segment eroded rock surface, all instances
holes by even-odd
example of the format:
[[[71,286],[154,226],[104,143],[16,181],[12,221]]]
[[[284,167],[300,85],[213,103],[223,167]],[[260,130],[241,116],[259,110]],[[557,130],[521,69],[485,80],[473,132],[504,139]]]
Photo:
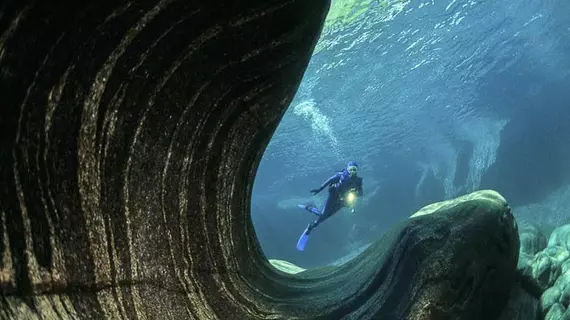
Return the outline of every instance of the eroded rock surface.
[[[531,262],[531,274],[533,278],[537,280],[542,289],[545,290],[553,285],[559,277],[561,273],[561,264],[559,260],[552,256],[547,252],[543,251],[538,253]]]
[[[520,246],[519,259],[519,263],[518,267],[521,271],[529,267],[531,262],[536,254],[546,248],[547,242],[547,238],[539,228],[535,225],[526,221],[517,221],[519,228]]]
[[[277,271],[262,255],[250,220],[248,202],[256,164],[297,88],[315,44],[329,3],[323,0],[258,1],[163,1],[135,2],[70,1],[53,3],[14,1],[4,5],[0,17],[0,94],[2,98],[0,170],[0,214],[2,225],[0,232],[0,315],[1,319],[282,319],[492,319],[500,316],[512,289],[520,242],[516,226],[503,198],[494,191],[482,191],[437,205],[394,228],[357,258],[341,266],[309,270],[292,275]]]
[[[531,294],[519,283],[518,283],[513,286],[510,296],[509,301],[502,314],[499,320],[537,320],[542,319],[541,309],[539,304],[539,300]]]
[[[546,314],[544,318],[544,320],[561,320],[566,310],[566,309],[563,305],[559,303],[555,303],[549,310]]]
[[[558,303],[561,299],[562,292],[561,291],[558,287],[550,287],[542,294],[541,299],[540,301],[542,310],[548,311],[554,305]]]
[[[566,225],[560,226],[554,229],[548,240],[548,247],[560,246],[566,249],[570,249],[570,224]]]
[[[269,261],[273,267],[274,267],[279,270],[289,274],[297,274],[297,273],[305,271],[306,269],[300,267],[287,261],[274,259],[270,259]]]
[[[0,4],[0,175],[2,179],[0,186],[0,318],[5,319],[166,319],[247,319],[288,318],[290,307],[275,292],[286,292],[288,286],[261,255],[254,233],[247,201],[257,162],[297,89],[319,35],[330,2],[326,0],[264,0],[240,1],[225,0],[75,1],[6,1]],[[312,315],[315,311],[310,306],[301,314]]]
[[[570,300],[570,252],[568,249],[570,242],[570,229],[569,225],[559,226],[549,236],[546,247],[542,248],[545,242],[544,237],[538,228],[534,227],[529,223],[523,222],[521,230],[521,253],[518,268],[524,276],[530,279],[526,288],[531,288],[530,292],[540,292],[540,319],[564,319],[570,316],[568,311]],[[536,252],[537,248],[541,250]],[[536,288],[532,287],[536,284]]]

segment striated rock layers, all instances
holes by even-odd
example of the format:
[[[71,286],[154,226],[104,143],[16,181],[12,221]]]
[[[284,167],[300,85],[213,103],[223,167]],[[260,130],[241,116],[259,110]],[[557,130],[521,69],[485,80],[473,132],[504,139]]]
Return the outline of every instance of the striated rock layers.
[[[490,191],[477,193],[400,224],[356,258],[345,265],[291,274],[274,268],[260,251],[249,215],[249,198],[257,164],[286,107],[293,97],[312,52],[329,4],[325,0],[189,1],[166,0],[131,2],[72,1],[51,3],[18,1],[3,2],[0,17],[0,82],[1,112],[0,191],[0,319],[495,319],[502,311],[513,283],[519,244],[515,223],[502,197]]]

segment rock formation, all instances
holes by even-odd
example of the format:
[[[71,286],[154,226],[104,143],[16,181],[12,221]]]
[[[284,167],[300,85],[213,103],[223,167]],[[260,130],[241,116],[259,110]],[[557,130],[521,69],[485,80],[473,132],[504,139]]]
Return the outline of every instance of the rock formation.
[[[527,233],[530,241],[525,241],[520,244],[527,244],[521,247],[521,251],[525,251],[529,253],[530,257],[519,262],[519,267],[524,275],[532,279],[539,288],[540,298],[540,319],[552,320],[565,319],[570,319],[570,225],[565,225],[556,228],[548,238],[547,247],[544,236],[538,232],[534,231]],[[526,230],[536,229],[531,227]],[[524,236],[521,232],[521,238]]]
[[[0,170],[2,181],[0,188],[0,291],[0,319],[324,319],[497,319],[506,305],[514,282],[519,243],[516,225],[504,199],[492,191],[479,192],[398,225],[359,256],[344,265],[289,274],[276,270],[261,253],[249,215],[249,201],[253,178],[262,153],[297,88],[320,31],[329,3],[324,0],[184,1],[166,0],[137,2],[61,1],[52,3],[19,1],[4,2],[0,17],[0,94],[2,98]]]

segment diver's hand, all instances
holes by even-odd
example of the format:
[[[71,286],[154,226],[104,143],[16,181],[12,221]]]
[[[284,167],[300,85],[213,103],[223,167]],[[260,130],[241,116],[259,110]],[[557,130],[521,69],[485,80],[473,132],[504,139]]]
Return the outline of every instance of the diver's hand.
[[[309,191],[314,195],[318,194],[320,191],[319,189],[313,189]]]

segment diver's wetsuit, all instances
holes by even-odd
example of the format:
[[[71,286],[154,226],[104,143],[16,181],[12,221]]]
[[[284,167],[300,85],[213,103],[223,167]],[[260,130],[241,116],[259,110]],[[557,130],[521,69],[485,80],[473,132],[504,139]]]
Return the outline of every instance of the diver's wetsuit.
[[[329,186],[329,194],[325,202],[318,219],[312,222],[307,229],[307,233],[309,232],[322,222],[330,217],[341,209],[345,205],[341,198],[352,189],[355,189],[357,196],[361,198],[363,194],[362,183],[362,178],[355,175],[351,177],[347,170],[345,169],[342,171],[337,173],[322,184],[318,191],[322,191],[325,187]]]

